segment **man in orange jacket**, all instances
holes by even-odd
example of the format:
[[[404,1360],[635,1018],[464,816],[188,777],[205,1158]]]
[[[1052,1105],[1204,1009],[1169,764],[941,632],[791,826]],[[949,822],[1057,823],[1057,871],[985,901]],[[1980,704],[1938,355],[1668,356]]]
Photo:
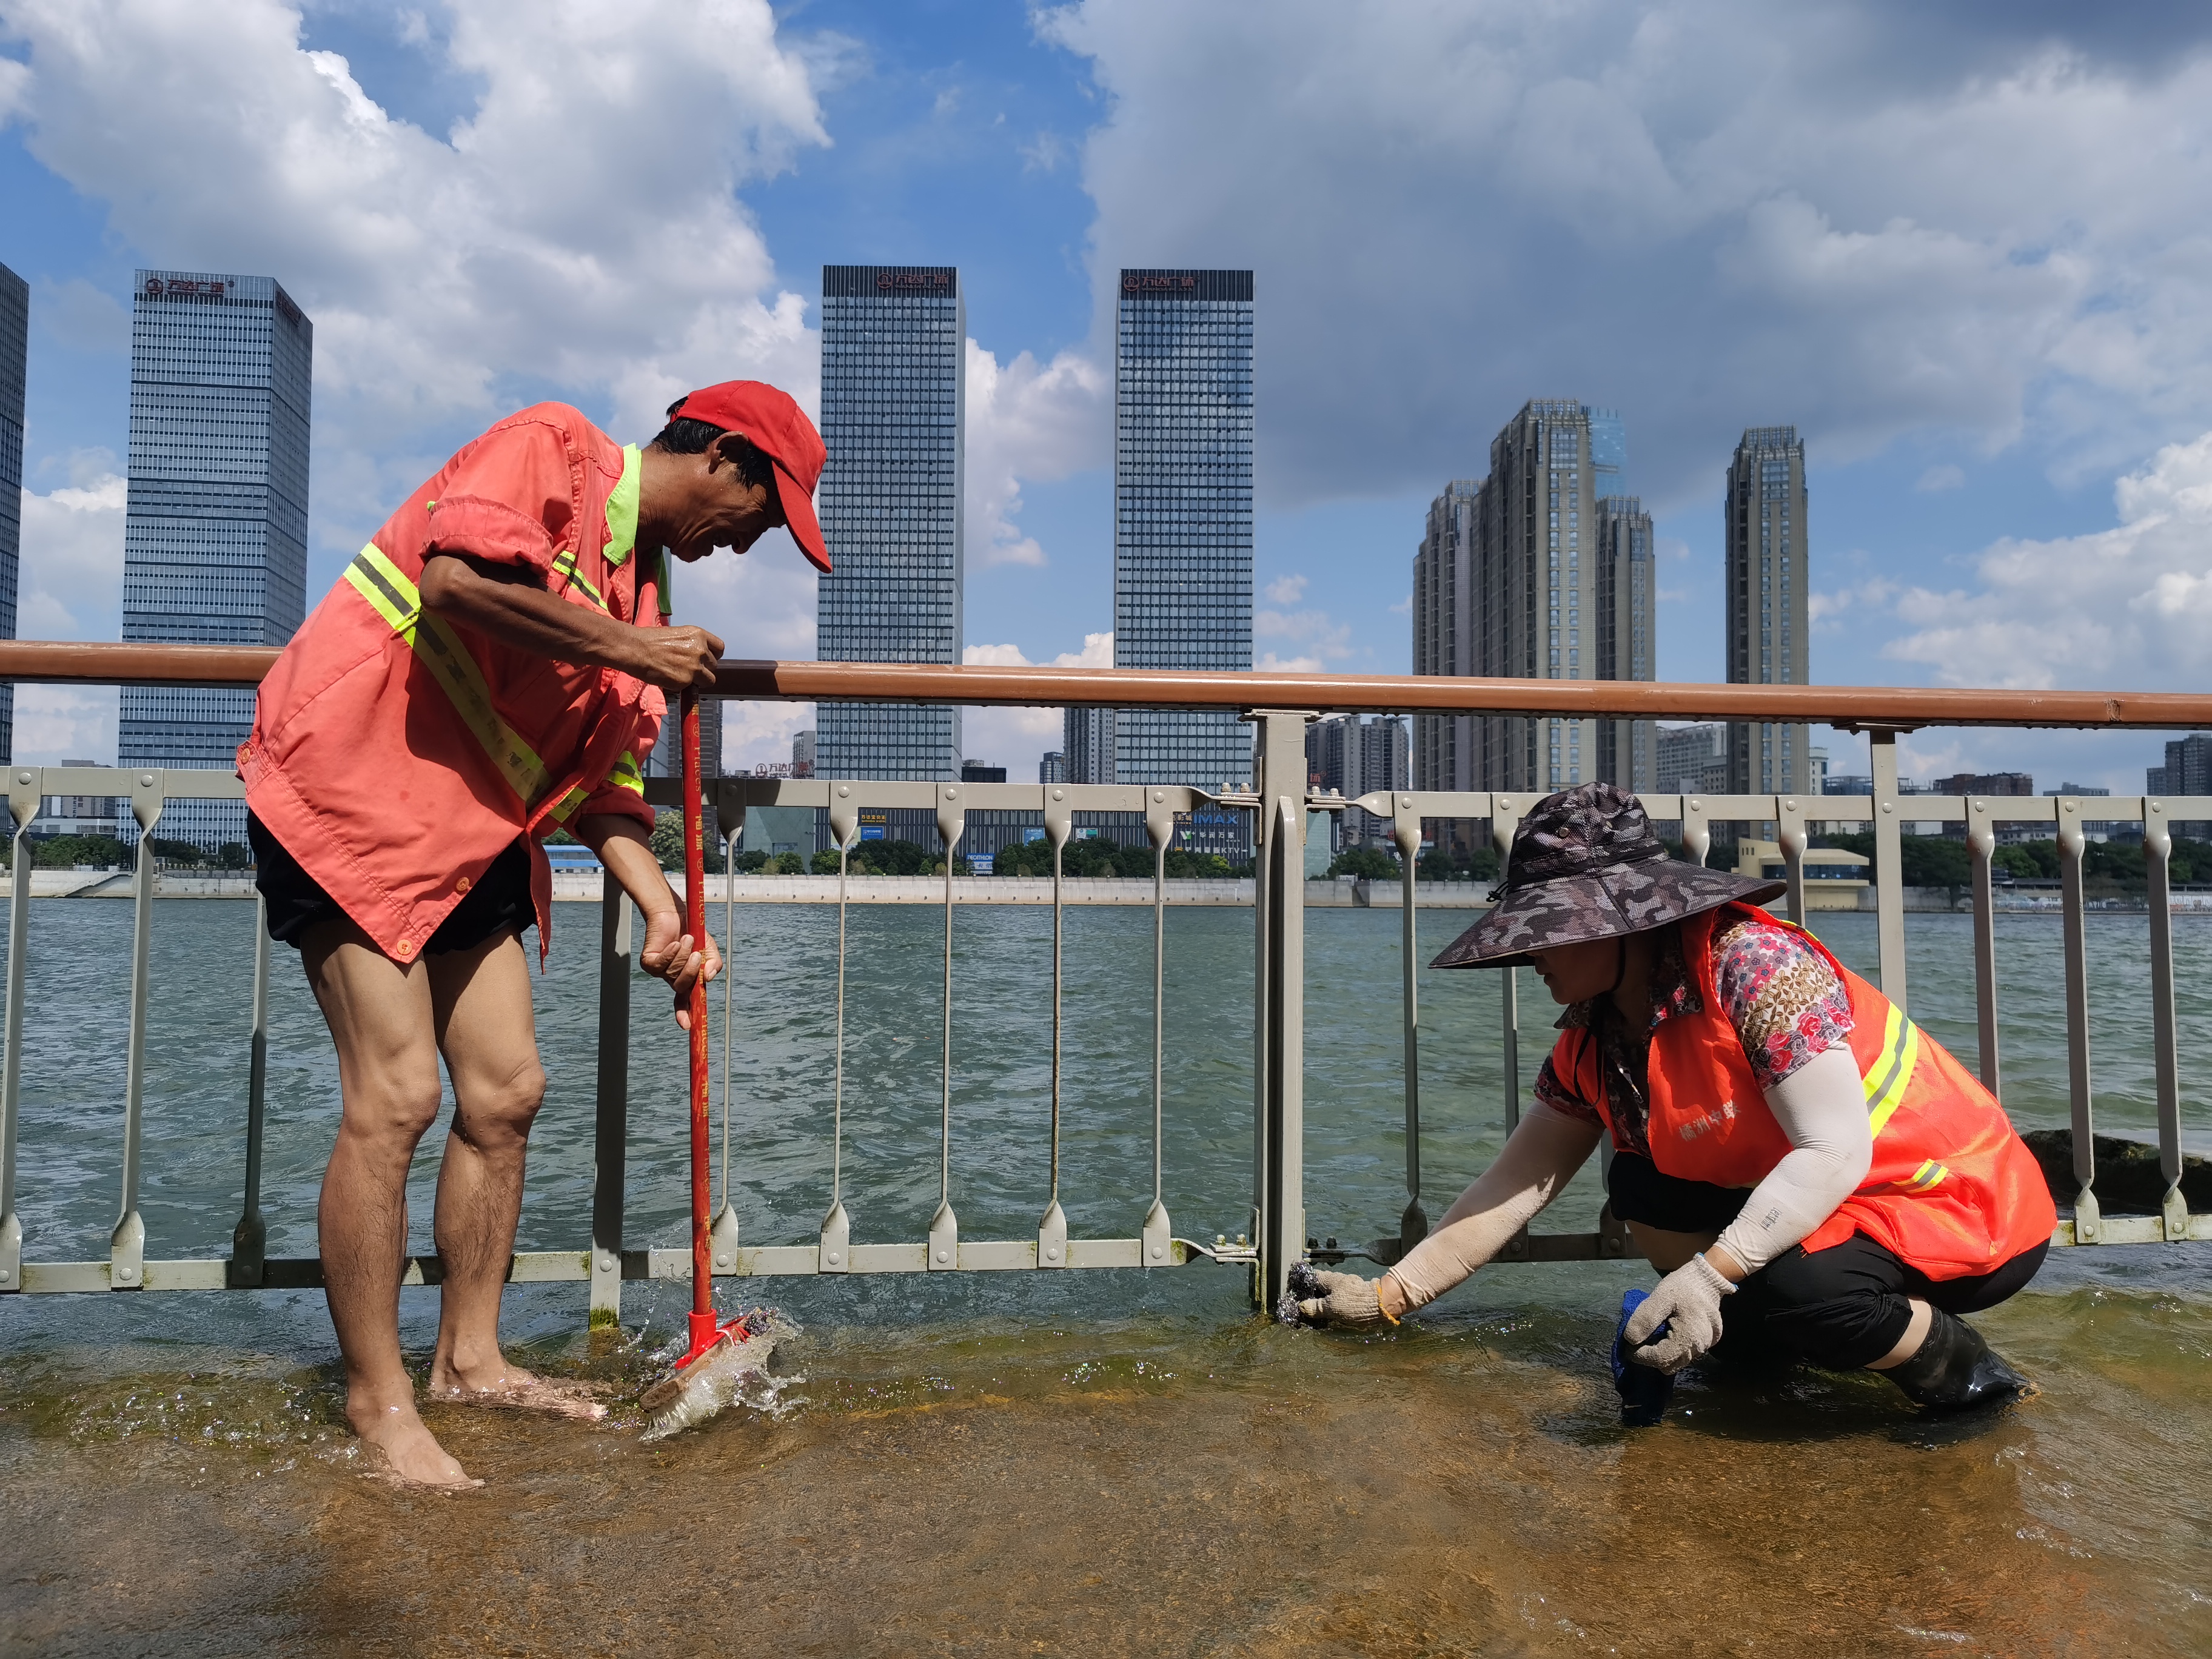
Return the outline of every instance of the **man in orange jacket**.
[[[1942,1412],[2004,1402],[2027,1385],[1960,1316],[1997,1305],[2031,1280],[2046,1254],[2057,1216],[2039,1167],[1996,1100],[1948,1054],[1810,936],[1754,908],[1784,887],[1668,859],[1635,797],[1600,783],[1547,796],[1518,826],[1497,907],[1437,957],[1435,967],[1532,965],[1567,1013],[1525,1115],[1493,1164],[1455,1203],[1435,1231],[1378,1280],[1294,1267],[1291,1315],[1325,1324],[1379,1327],[1435,1298],[1492,1258],[1609,1137],[1608,1202],[1663,1278],[1653,1293],[1628,1292],[1612,1364],[1627,1423],[1656,1422],[1674,1373],[1715,1346],[1887,1375],[1917,1405]]]
[[[429,1387],[433,1398],[599,1416],[601,1407],[506,1362],[497,1340],[500,1302],[519,1218],[527,1134],[544,1091],[520,933],[534,924],[549,946],[550,878],[543,839],[563,827],[590,846],[647,919],[640,964],[672,988],[680,1024],[691,985],[720,969],[714,942],[684,934],[676,899],[652,852],[641,770],[672,692],[711,689],[724,643],[702,628],[669,625],[669,556],[688,563],[783,525],[818,568],[830,568],[811,499],[826,456],[815,427],[785,393],[757,382],[729,382],[689,394],[648,446],[619,446],[567,405],[541,404],[503,421],[458,453],[386,522],[288,646],[259,690],[255,726],[238,757],[271,936],[295,945],[337,1048],[343,1110],[318,1212],[327,1298],[346,1367],[349,1421],[398,1480],[446,1488],[471,1483],[422,1422],[398,1343],[396,1313],[406,1246],[405,1182],[414,1149],[441,1108],[441,1057],[457,1102],[438,1181],[434,1236],[445,1274]]]

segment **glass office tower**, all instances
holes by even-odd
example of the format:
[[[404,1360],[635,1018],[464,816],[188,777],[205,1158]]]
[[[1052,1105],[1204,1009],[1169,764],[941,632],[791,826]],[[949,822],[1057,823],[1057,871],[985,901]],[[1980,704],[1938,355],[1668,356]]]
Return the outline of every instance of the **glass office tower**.
[[[20,542],[20,514],[26,391],[28,294],[26,281],[4,265],[0,265],[0,638],[15,638]],[[12,759],[13,686],[0,684],[0,763]],[[0,807],[0,821],[4,821],[5,807]]]
[[[829,452],[817,505],[833,571],[818,580],[817,654],[821,660],[957,664],[962,650],[964,307],[955,268],[824,265],[823,275],[821,430]],[[920,781],[957,781],[961,757],[959,712],[952,708],[823,702],[817,712],[816,775],[827,777]]]
[[[1801,684],[1808,683],[1808,551],[1803,447],[1793,426],[1746,429],[1729,467],[1725,505],[1727,678],[1731,684]],[[1802,723],[1732,723],[1729,734],[1729,787],[1733,793],[1805,793],[1809,773],[1809,728]]]
[[[273,279],[252,276],[138,270],[134,299],[123,626],[125,641],[284,645],[304,618],[313,325]],[[118,736],[119,763],[230,771],[253,718],[253,693],[244,690],[124,687]],[[172,801],[155,832],[213,852],[245,840],[243,803]]]
[[[1115,658],[1117,667],[1248,671],[1252,665],[1253,571],[1252,271],[1127,270],[1121,273],[1116,354]],[[1232,712],[1120,710],[1115,724],[1116,769],[1120,782],[1190,784],[1209,788],[1251,778],[1251,737]]]

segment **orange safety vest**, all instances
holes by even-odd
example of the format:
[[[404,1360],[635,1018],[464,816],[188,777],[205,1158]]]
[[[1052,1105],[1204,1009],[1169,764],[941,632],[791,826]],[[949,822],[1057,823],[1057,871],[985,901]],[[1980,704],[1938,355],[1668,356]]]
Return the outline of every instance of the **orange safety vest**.
[[[253,729],[237,755],[249,806],[283,847],[390,957],[411,962],[453,907],[517,837],[527,838],[542,956],[550,934],[550,878],[542,838],[586,814],[620,813],[651,827],[641,771],[665,709],[659,690],[611,669],[556,662],[496,641],[422,608],[419,586],[427,558],[441,550],[505,564],[564,599],[638,626],[663,626],[667,617],[665,554],[635,547],[641,460],[567,405],[546,403],[512,416],[459,451],[380,527],[289,644],[258,690]]]
[[[1832,1247],[1862,1231],[1934,1281],[1981,1275],[2051,1237],[2056,1208],[2038,1164],[1995,1099],[1957,1060],[1872,987],[1842,965],[1812,934],[1796,931],[1836,972],[1847,992],[1854,1024],[1849,1044],[1863,1081],[1873,1135],[1873,1163],[1863,1183],[1802,1243],[1808,1252]],[[1653,1033],[1647,1061],[1648,1140],[1654,1165],[1668,1176],[1730,1188],[1752,1188],[1792,1149],[1765,1101],[1737,1032],[1720,1006],[1710,945],[1723,921],[1774,919],[1738,904],[1681,923],[1681,953],[1702,1000],[1702,1010],[1663,1020]],[[1562,1031],[1553,1056],[1555,1073],[1613,1126],[1595,1034],[1585,1027]]]

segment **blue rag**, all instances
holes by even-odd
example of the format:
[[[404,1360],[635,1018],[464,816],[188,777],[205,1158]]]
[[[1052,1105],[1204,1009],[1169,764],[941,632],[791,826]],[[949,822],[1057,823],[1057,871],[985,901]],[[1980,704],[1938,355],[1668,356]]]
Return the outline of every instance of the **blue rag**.
[[[1639,1287],[1625,1291],[1610,1356],[1610,1369],[1621,1403],[1621,1421],[1624,1426],[1655,1426],[1661,1422],[1674,1385],[1674,1376],[1632,1359],[1624,1334],[1627,1322],[1638,1306],[1646,1299],[1648,1292]],[[1668,1324],[1662,1323],[1649,1340],[1656,1340],[1668,1333]]]

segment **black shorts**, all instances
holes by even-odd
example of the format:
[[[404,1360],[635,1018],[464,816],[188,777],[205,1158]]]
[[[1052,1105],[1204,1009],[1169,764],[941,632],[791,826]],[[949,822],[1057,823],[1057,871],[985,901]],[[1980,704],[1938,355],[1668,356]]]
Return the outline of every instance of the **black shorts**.
[[[1894,1348],[1911,1322],[1910,1301],[1918,1299],[1956,1316],[1985,1310],[2008,1299],[2035,1277],[2050,1246],[2044,1241],[1983,1275],[1933,1281],[1875,1240],[1856,1232],[1835,1246],[1813,1252],[1794,1245],[1747,1279],[1722,1304],[1729,1344],[1738,1348],[1757,1346],[1836,1370],[1860,1369]],[[1749,1196],[1749,1189],[1724,1188],[1666,1175],[1641,1155],[1616,1152],[1607,1177],[1609,1203],[1616,1218],[1672,1232],[1717,1234],[1734,1220]]]
[[[482,878],[445,918],[423,946],[422,955],[441,954],[471,950],[503,932],[520,933],[535,925],[529,853],[520,838],[503,850]],[[322,922],[345,916],[344,909],[317,883],[251,811],[246,827],[257,866],[256,884],[265,902],[270,938],[299,949],[307,933]]]

